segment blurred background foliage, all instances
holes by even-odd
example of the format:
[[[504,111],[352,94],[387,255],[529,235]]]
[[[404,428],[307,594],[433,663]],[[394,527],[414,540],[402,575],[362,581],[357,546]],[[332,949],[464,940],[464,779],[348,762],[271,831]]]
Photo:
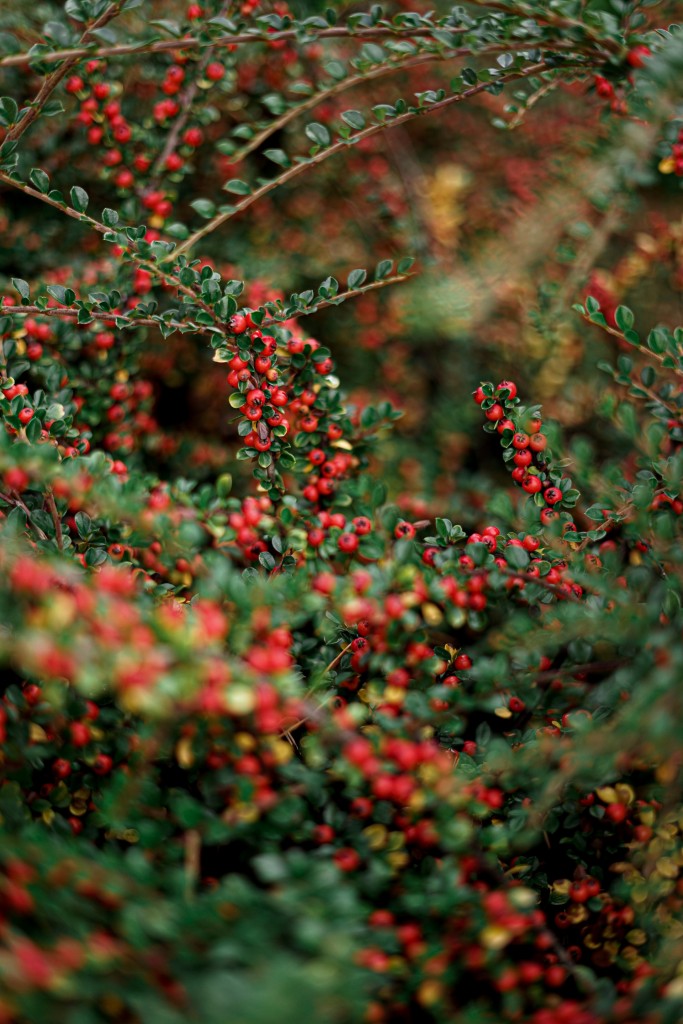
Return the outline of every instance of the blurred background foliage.
[[[570,306],[592,292],[608,307],[628,303],[645,332],[658,322],[680,322],[683,278],[683,223],[680,179],[666,159],[680,122],[672,121],[663,136],[639,121],[637,109],[615,114],[588,80],[551,91],[524,82],[518,91],[478,95],[472,102],[382,133],[273,193],[206,240],[205,253],[221,269],[247,281],[246,302],[305,289],[331,273],[343,281],[351,268],[374,266],[378,259],[415,255],[417,274],[408,282],[323,313],[304,326],[332,350],[344,388],[363,401],[388,398],[405,412],[382,451],[382,470],[394,491],[407,491],[457,512],[469,504],[453,493],[455,475],[476,487],[482,467],[506,480],[495,449],[481,433],[470,395],[481,378],[515,377],[526,400],[539,402],[594,461],[630,446],[600,415],[620,400],[607,376],[595,372],[596,363],[616,356],[619,343],[581,321]],[[182,202],[198,195],[216,196],[225,178],[263,173],[264,157],[259,150],[236,163],[240,124],[271,117],[279,98],[294,99],[302,83],[317,83],[328,58],[350,59],[358,44],[334,40],[277,50],[264,62],[260,44],[228,55],[226,78],[206,96],[202,114],[207,142],[198,153],[193,177],[166,181]],[[221,368],[211,365],[197,338],[150,338],[144,344],[143,368],[156,385],[159,426],[200,443],[229,439]],[[40,235],[35,229],[35,205],[18,193],[0,192],[0,275],[74,273],[82,259],[91,261],[102,242],[42,208]],[[33,162],[56,176],[87,177],[100,207],[111,200],[113,171],[97,166],[99,155],[73,117],[45,123],[33,137]],[[360,109],[449,83],[454,64],[445,60],[362,83],[314,108],[314,118],[324,124],[350,105]],[[151,139],[159,73],[173,58],[160,53],[156,62],[123,61],[109,66],[121,84],[121,103],[148,104]],[[2,27],[27,45],[38,38],[42,25],[63,8],[58,3],[5,5]],[[161,0],[125,15],[129,25],[183,13],[183,6]],[[270,146],[301,152],[305,113],[268,141]],[[666,27],[678,4],[661,2],[648,11],[651,25]],[[300,17],[331,7],[316,0],[295,0],[290,9]],[[16,91],[30,92],[30,74],[10,69]],[[587,6],[608,11],[612,0],[599,0]],[[438,3],[436,14],[446,14],[450,6]],[[346,13],[361,7],[333,4]]]

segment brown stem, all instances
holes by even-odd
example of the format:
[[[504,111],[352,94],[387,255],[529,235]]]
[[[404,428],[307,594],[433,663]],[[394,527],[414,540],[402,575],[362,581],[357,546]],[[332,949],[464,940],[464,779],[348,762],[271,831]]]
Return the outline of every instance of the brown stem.
[[[78,62],[79,57],[72,57],[65,60],[63,64],[45,78],[38,93],[21,120],[14,125],[7,134],[7,140],[12,141],[17,141],[38,117],[51,95],[63,79]],[[115,0],[92,24],[81,36],[80,43],[84,44],[89,42],[93,32],[102,28],[117,16],[120,12],[123,0]]]
[[[322,309],[335,305],[350,298],[406,280],[415,275],[409,274],[398,274],[341,293],[334,298],[319,301],[309,309],[298,310],[286,317],[266,317],[259,326],[263,328],[281,323],[287,320],[314,313]]]
[[[254,136],[231,156],[231,160],[235,165],[260,146],[267,138],[287,125],[298,116],[330,98],[356,86],[398,71],[409,70],[427,63],[451,60],[458,57],[490,55],[518,51],[521,45],[519,40],[507,43],[493,44],[475,51],[470,47],[462,47],[441,52],[429,52],[414,56],[402,57],[398,56],[390,63],[349,77],[327,88],[321,89],[278,117]],[[573,52],[584,49],[581,45],[560,41],[553,41],[552,50],[569,50]],[[546,40],[529,40],[524,42],[524,46],[530,48],[548,45]]]
[[[200,874],[201,844],[201,836],[198,830],[192,829],[185,832],[185,863],[184,867],[185,875],[185,896],[188,901],[193,899],[196,887]]]
[[[85,223],[101,234],[110,233],[113,229],[84,213],[79,212],[65,203],[52,199],[47,195],[0,170],[0,180],[30,196],[48,204],[71,218]],[[163,280],[189,298],[192,304],[196,305],[211,316],[214,322],[222,326],[212,308],[201,300],[191,288],[182,284],[178,277],[162,269],[159,265],[144,258],[131,249],[127,253],[137,265]]]
[[[256,43],[266,43],[283,40],[301,41],[300,28],[270,33],[253,32],[219,36],[213,40],[190,36],[181,39],[163,40],[151,42],[122,44],[97,48],[75,47],[47,52],[38,56],[26,53],[11,55],[0,59],[0,66],[20,66],[36,61],[51,63],[71,58],[83,58],[115,57],[172,50],[183,50],[205,46],[222,47]],[[434,30],[441,27],[437,21],[434,26],[405,29],[389,25],[355,29],[349,26],[337,26],[326,29],[312,31],[308,41],[314,43],[321,39],[340,38],[350,38],[362,40],[389,37],[408,38],[433,36]],[[582,22],[572,22],[570,28],[580,27],[588,37],[608,51],[620,54],[624,49],[617,41],[597,36],[594,31]],[[555,25],[562,28],[568,27],[566,19],[535,13],[531,16],[540,24]],[[448,28],[454,34],[462,34],[467,29],[459,28]],[[511,14],[510,7],[501,7],[507,14]],[[487,7],[496,8],[496,4],[488,2]],[[524,40],[520,40],[520,46],[525,46]]]
[[[63,538],[61,521],[52,491],[49,487],[45,495],[45,500],[53,522],[55,530],[55,536],[58,549],[61,553],[63,550]]]
[[[606,324],[597,324],[591,319],[589,314],[580,313],[581,318],[587,323],[599,328],[607,333],[624,341],[630,347],[635,349],[645,356],[652,358],[663,364],[666,354],[657,353],[640,344],[634,344],[626,339],[623,332]],[[677,375],[683,377],[683,369],[676,367],[670,367],[668,366],[664,368],[670,370]]]
[[[150,43],[132,43],[96,48],[76,47],[47,52],[38,57],[27,53],[12,55],[0,59],[0,66],[17,66],[27,64],[33,61],[52,62],[66,59],[87,57],[91,58],[124,56],[145,53],[163,52],[169,50],[184,50],[206,46],[215,48],[255,43],[267,43],[283,40],[301,40],[300,29],[290,29],[272,33],[252,32],[233,35],[224,35],[211,39],[190,36],[179,39],[157,41]],[[347,26],[337,26],[312,32],[309,40],[312,44],[320,39],[335,38],[373,39],[391,36],[402,38],[431,37],[435,27],[403,29],[388,26],[354,29]],[[465,29],[452,29],[460,35]]]
[[[23,501],[15,491],[8,494],[0,492],[0,499],[8,504],[13,505],[19,508],[24,512],[28,519],[28,524],[36,533],[41,540],[48,540],[47,536],[41,528],[31,521],[31,515],[30,511]]]
[[[166,160],[175,150],[180,134],[187,122],[192,111],[192,105],[199,87],[199,81],[213,54],[214,47],[210,44],[203,54],[194,71],[193,79],[177,98],[180,111],[168,135],[163,148],[154,163],[151,170],[151,177],[146,190],[153,191],[156,187],[159,179],[163,172]],[[225,17],[229,12],[231,4],[227,2],[219,13],[219,17]]]
[[[0,311],[3,315],[12,314],[26,314],[74,319],[78,317],[79,309],[64,307],[50,307],[43,309],[34,305],[23,305],[19,306],[0,306]],[[149,326],[160,327],[160,322],[150,318],[135,318],[119,313],[93,311],[88,313],[88,316],[95,320],[105,321],[124,320],[131,325],[138,326]],[[187,325],[180,322],[171,321],[169,325],[178,329]],[[204,332],[204,328],[196,327],[197,332]]]
[[[275,179],[265,183],[227,212],[218,214],[188,238],[176,251],[177,256],[189,250],[199,241],[227,221],[243,211],[269,192],[293,179],[311,167],[346,149],[350,146],[373,136],[384,130],[394,128],[419,116],[443,109],[455,103],[461,102],[488,89],[492,83],[482,82],[465,90],[418,110],[409,110],[390,121],[379,123],[358,132],[349,139],[340,141],[320,151],[314,156],[289,168]],[[526,69],[500,77],[497,81],[502,82],[527,78],[549,69],[545,62],[530,66]],[[564,69],[573,71],[583,66],[579,65],[565,65]]]

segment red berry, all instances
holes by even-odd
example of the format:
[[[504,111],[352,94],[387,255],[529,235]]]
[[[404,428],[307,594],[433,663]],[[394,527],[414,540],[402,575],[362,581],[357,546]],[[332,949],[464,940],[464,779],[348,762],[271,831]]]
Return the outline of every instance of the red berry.
[[[206,77],[211,81],[218,81],[222,79],[225,73],[225,68],[220,62],[211,62],[206,69]]]
[[[495,402],[485,413],[486,418],[490,421],[494,422],[503,419],[505,414],[502,406]]]
[[[597,95],[603,98],[611,99],[614,95],[614,87],[609,81],[602,76],[595,76],[595,87]]]
[[[111,770],[113,766],[113,760],[110,756],[103,753],[99,753],[96,758],[93,766],[93,770],[96,774],[103,775],[108,774]]]
[[[24,407],[19,411],[18,416],[19,421],[22,425],[26,425],[30,422],[34,415],[34,410],[28,407]]]
[[[641,44],[636,46],[631,49],[627,56],[627,61],[631,67],[638,68],[643,67],[647,58],[651,56],[651,51],[649,47]]]
[[[508,401],[514,399],[517,395],[517,386],[514,382],[506,380],[502,380],[497,386],[496,392],[504,389],[508,389],[509,395],[507,399]]]
[[[394,535],[397,539],[412,539],[415,535],[415,527],[410,523],[406,521],[401,521],[395,526]]]
[[[185,132],[183,136],[183,141],[185,144],[194,148],[198,147],[203,142],[203,134],[200,128],[196,127],[190,127]]]
[[[542,487],[542,483],[539,477],[533,474],[527,474],[522,481],[522,486],[525,491],[530,494],[540,493]]]
[[[338,543],[338,547],[341,552],[349,554],[354,552],[358,548],[359,542],[358,536],[353,533],[343,533],[339,536]]]
[[[74,745],[77,746],[86,746],[90,741],[91,736],[89,728],[83,722],[73,722],[70,727],[71,738]]]
[[[243,314],[237,313],[230,317],[229,324],[230,330],[235,334],[241,334],[248,328],[248,322],[247,317]]]
[[[553,505],[562,500],[562,491],[556,487],[549,487],[544,492],[544,497],[548,504]]]
[[[184,164],[183,158],[178,153],[170,153],[165,162],[166,169],[172,172],[180,170]]]
[[[606,817],[616,824],[622,823],[628,815],[628,808],[625,804],[619,803],[612,803],[607,806],[605,813]]]

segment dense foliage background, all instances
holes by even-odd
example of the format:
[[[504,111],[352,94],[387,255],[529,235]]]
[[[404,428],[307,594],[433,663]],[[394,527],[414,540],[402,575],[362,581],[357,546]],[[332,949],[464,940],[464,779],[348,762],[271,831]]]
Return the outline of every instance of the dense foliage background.
[[[683,40],[677,3],[577,0],[388,6],[104,0],[0,3],[0,828],[0,1023],[129,1024],[331,1022],[674,1024],[683,1018],[683,812],[681,796],[683,330],[680,323],[683,276]]]

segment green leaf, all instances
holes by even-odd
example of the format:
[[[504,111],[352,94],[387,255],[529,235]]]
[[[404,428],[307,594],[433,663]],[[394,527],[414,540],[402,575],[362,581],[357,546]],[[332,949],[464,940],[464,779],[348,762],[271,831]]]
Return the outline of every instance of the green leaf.
[[[269,149],[264,151],[264,156],[273,162],[284,168],[290,166],[291,161],[285,152],[281,149]]]
[[[259,563],[265,568],[270,571],[275,568],[276,562],[273,556],[270,552],[265,551],[259,553]]]
[[[366,122],[362,113],[357,110],[346,110],[341,115],[341,119],[354,130],[361,131],[365,126]]]
[[[199,215],[205,219],[209,219],[214,216],[216,209],[215,203],[208,199],[199,198],[191,202],[190,205]]]
[[[115,210],[108,208],[104,208],[102,215],[102,220],[105,226],[113,228],[119,223],[119,214]]]
[[[519,569],[523,569],[529,564],[530,558],[529,553],[521,546],[514,545],[506,547],[504,553],[506,561],[512,568]]]
[[[12,278],[12,284],[26,302],[29,300],[30,292],[29,285],[24,279]]]
[[[305,133],[308,138],[318,146],[325,147],[330,144],[331,137],[327,128],[323,125],[317,122],[309,123],[305,128]]]
[[[76,513],[74,518],[79,536],[83,539],[87,537],[91,531],[92,523],[90,516],[82,511]]]
[[[401,275],[407,273],[411,268],[415,261],[413,257],[407,257],[402,259],[398,262],[397,269],[397,274]]]
[[[362,286],[367,276],[367,272],[363,269],[355,269],[348,274],[347,284],[348,290],[353,290]]]
[[[384,279],[390,275],[393,269],[393,261],[389,260],[383,260],[378,263],[375,272],[375,280],[379,281]]]
[[[31,182],[41,193],[45,194],[49,191],[50,183],[50,179],[46,172],[40,169],[35,168],[30,171],[29,178]]]
[[[615,321],[620,330],[624,331],[632,328],[635,320],[633,312],[627,306],[619,305],[615,312]]]
[[[71,202],[73,207],[79,212],[82,213],[86,211],[88,205],[89,199],[87,192],[81,186],[73,186],[70,191]]]
[[[250,195],[252,191],[251,187],[247,183],[240,179],[231,179],[223,185],[223,189],[234,194],[243,195]]]

